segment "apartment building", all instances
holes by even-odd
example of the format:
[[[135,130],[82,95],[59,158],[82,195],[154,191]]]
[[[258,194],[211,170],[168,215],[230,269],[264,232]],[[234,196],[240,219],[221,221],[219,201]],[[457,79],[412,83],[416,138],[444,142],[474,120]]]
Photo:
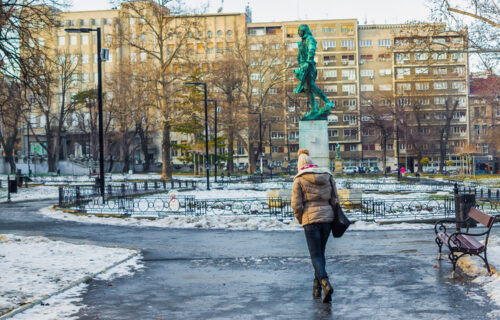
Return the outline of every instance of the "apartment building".
[[[211,73],[218,61],[239,46],[245,45],[250,62],[251,99],[247,99],[250,114],[262,113],[261,129],[256,116],[240,115],[248,118],[247,132],[231,146],[220,148],[217,153],[222,154],[232,147],[235,153],[235,165],[245,166],[249,162],[245,139],[255,144],[259,138],[257,132],[262,132],[264,167],[285,168],[295,161],[298,148],[298,121],[308,109],[306,98],[293,92],[298,82],[293,72],[297,62],[298,25],[307,23],[317,41],[316,59],[318,74],[317,84],[335,105],[328,119],[328,130],[331,166],[335,158],[335,148],[339,144],[345,166],[356,165],[381,168],[383,150],[386,154],[387,165],[395,168],[398,162],[412,171],[422,156],[430,157],[434,165],[439,159],[440,127],[450,117],[450,132],[447,148],[452,160],[458,149],[469,143],[471,129],[468,97],[466,32],[446,32],[444,24],[390,25],[359,25],[356,19],[323,20],[251,23],[248,13],[221,13],[178,17],[171,21],[163,43],[167,56],[181,46],[185,57],[168,65],[169,74],[187,74],[196,70],[200,73]],[[143,69],[149,66],[158,71],[158,66],[147,52],[141,51],[135,43],[154,49],[158,47],[158,42],[145,26],[145,20],[124,4],[119,9],[98,11],[60,13],[60,28],[38,40],[48,48],[55,49],[58,55],[68,55],[77,68],[69,95],[95,87],[97,78],[96,34],[68,34],[63,28],[102,28],[102,46],[109,49],[109,59],[102,64],[105,82],[126,62],[133,68]],[[64,154],[79,157],[91,155],[91,140],[86,132],[79,131],[79,118],[70,116],[64,142]],[[171,139],[174,146],[183,146],[204,156],[204,147],[194,135],[172,132]],[[157,127],[150,142],[147,155],[152,161],[161,162],[161,130]],[[174,164],[180,165],[186,162],[185,148],[174,147],[171,154]],[[34,127],[44,125],[43,115],[33,114],[30,121]],[[221,94],[217,89],[209,86],[209,95],[215,97]],[[373,110],[390,110],[374,119]],[[210,133],[214,131],[212,114],[209,118]],[[134,158],[140,162],[143,156],[138,150]],[[263,71],[264,59],[269,59],[267,71]],[[154,110],[158,122],[162,116]],[[386,129],[386,140],[380,139]],[[426,137],[417,141],[414,137]],[[256,146],[249,153],[255,153]]]
[[[500,107],[499,100],[500,78],[492,74],[473,74],[470,78],[470,90],[469,103],[470,107],[471,137],[470,143],[475,150],[477,165],[476,171],[481,170],[487,172],[498,172],[499,168],[498,156],[497,152],[500,141],[499,124],[500,126]]]

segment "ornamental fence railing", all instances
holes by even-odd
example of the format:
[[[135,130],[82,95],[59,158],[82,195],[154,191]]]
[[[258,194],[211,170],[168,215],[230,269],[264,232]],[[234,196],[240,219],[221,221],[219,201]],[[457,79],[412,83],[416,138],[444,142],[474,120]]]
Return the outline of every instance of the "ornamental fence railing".
[[[156,180],[152,181],[115,183],[107,183],[105,187],[105,193],[106,201],[116,198],[121,197],[142,195],[151,193],[162,192],[173,190],[186,190],[195,189],[198,182],[193,180],[173,180],[169,181]],[[93,200],[102,202],[102,199],[97,199],[101,194],[100,189],[98,185],[81,185],[79,186],[73,186],[59,187],[59,206],[64,207],[75,205],[79,206],[82,203]]]
[[[222,216],[235,216],[240,215],[264,217],[274,217],[280,219],[292,219],[294,215],[290,200],[279,198],[212,199],[197,199],[193,196],[181,196],[171,193],[148,195],[140,197],[129,195],[108,199],[105,203],[101,203],[97,198],[76,203],[68,207],[78,213],[85,214],[110,215],[127,217],[162,218],[174,215],[203,216],[207,215]],[[342,202],[345,213],[354,220],[376,221],[391,220],[413,221],[422,220],[431,220],[446,217],[451,217],[455,215],[455,202],[453,197],[439,199],[404,199],[384,200],[365,199],[358,203]],[[483,209],[499,210],[487,203],[480,203]]]

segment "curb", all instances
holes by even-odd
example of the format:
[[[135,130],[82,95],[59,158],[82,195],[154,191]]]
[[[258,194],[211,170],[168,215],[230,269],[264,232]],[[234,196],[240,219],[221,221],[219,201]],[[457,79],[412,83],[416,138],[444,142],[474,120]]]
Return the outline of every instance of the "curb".
[[[80,279],[76,280],[72,282],[67,286],[60,289],[50,294],[48,294],[36,300],[11,311],[4,315],[0,316],[0,320],[11,318],[11,317],[35,306],[47,299],[64,292],[84,282],[88,281],[92,279],[98,275],[103,273],[110,269],[111,269],[139,255],[140,251],[137,249],[132,249],[137,252],[131,254],[127,257],[117,262],[116,262],[100,271],[90,275],[88,275]]]
[[[23,203],[28,202],[26,203],[34,202],[47,201],[58,200],[58,197],[51,197],[51,198],[33,199],[16,200],[6,201],[1,201],[0,204],[10,204]]]

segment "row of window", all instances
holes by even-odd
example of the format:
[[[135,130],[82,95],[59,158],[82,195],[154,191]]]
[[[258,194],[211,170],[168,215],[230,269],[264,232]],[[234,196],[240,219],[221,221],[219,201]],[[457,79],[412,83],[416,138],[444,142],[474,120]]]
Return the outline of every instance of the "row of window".
[[[411,57],[413,54],[414,61],[425,61],[429,60],[429,57],[436,61],[441,60],[448,60],[448,58],[454,61],[461,62],[465,62],[465,54],[462,52],[453,52],[449,54],[448,52],[434,52],[430,54],[430,56],[428,52],[422,52],[418,53],[396,53],[395,57],[397,64],[402,64],[411,61]]]
[[[418,82],[414,83],[415,90],[420,91],[428,90],[432,89],[437,90],[444,90],[451,89],[456,90],[463,93],[466,89],[466,83],[463,81],[433,81],[431,87],[431,83],[427,82]],[[397,94],[403,94],[407,92],[412,90],[412,83],[397,83]],[[373,91],[373,85],[371,85],[372,90],[363,90],[366,91]],[[369,84],[364,86],[370,86]]]
[[[430,75],[431,69],[434,75],[447,75],[451,71],[451,75],[464,76],[465,74],[465,66],[453,66],[451,69],[447,67],[423,67],[407,68],[409,67],[401,68],[396,68],[397,79],[402,79],[408,76],[412,75],[412,69],[414,75]]]

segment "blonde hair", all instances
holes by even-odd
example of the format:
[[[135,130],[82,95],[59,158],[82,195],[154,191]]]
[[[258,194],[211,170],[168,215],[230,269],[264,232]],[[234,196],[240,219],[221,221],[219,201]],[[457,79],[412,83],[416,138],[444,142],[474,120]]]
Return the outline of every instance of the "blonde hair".
[[[297,168],[299,172],[302,168],[303,168],[313,164],[313,162],[309,155],[309,150],[307,149],[300,149],[298,152],[298,157]]]

